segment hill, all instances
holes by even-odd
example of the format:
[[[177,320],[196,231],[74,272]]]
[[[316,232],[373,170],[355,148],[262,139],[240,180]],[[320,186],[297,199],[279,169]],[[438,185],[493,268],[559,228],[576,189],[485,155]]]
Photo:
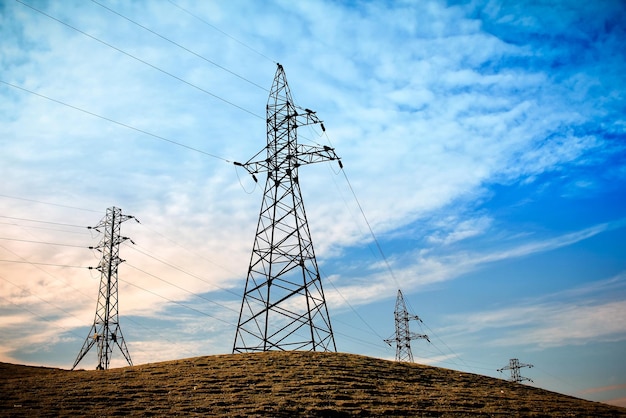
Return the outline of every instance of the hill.
[[[0,416],[179,416],[212,415],[235,417],[265,416],[282,417],[342,417],[355,416],[476,417],[513,416],[538,417],[626,417],[626,409],[584,400],[498,379],[429,366],[395,362],[355,355],[337,353],[287,352],[267,352],[254,354],[220,355],[149,364],[103,371],[74,371],[0,363]]]

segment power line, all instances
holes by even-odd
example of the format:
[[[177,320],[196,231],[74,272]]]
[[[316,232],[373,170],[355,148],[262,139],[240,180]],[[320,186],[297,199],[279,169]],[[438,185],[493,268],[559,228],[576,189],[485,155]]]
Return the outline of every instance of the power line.
[[[381,344],[378,344],[373,342],[369,340],[366,340],[349,335],[338,331],[334,330],[334,333],[342,336],[351,340],[358,342],[362,344],[366,344],[379,349],[382,348],[388,348],[388,347]],[[349,325],[344,321],[339,321],[335,319],[332,320],[335,322],[344,323],[342,324]]]
[[[67,286],[71,288],[75,291],[82,294],[82,295],[94,300],[91,296],[87,295],[80,290],[71,285],[70,283],[64,280],[60,279],[56,277],[52,274],[42,268],[38,267],[35,265],[34,267],[39,270],[43,273],[49,276],[56,281],[62,282],[65,286]],[[28,260],[11,250],[5,247],[0,245],[0,247],[9,252],[17,257],[19,257],[22,261],[27,262],[28,262]]]
[[[93,269],[92,267],[78,266],[72,265],[68,265],[49,263],[36,262],[30,261],[10,260],[4,259],[0,259],[0,262],[4,262],[22,264],[41,265],[58,267],[71,268]]]
[[[209,63],[253,85],[269,93],[268,89],[246,78],[199,54],[168,38],[135,21],[116,11],[94,0],[92,2],[100,6],[126,20],[132,23],[170,43]]]
[[[221,290],[225,291],[234,295],[234,296],[241,297],[241,295],[229,289],[220,286],[206,280],[201,277],[194,274],[186,271],[180,267],[158,258],[146,252],[140,250],[135,247],[139,247],[135,244],[134,246],[127,246],[130,248],[153,259],[189,276],[215,287]]]
[[[56,228],[39,227],[31,225],[24,225],[12,222],[0,222],[0,225],[8,225],[22,228],[46,230],[49,231],[54,231],[66,233],[77,234],[83,234],[86,232],[82,231],[70,231],[62,229]]]
[[[202,154],[224,161],[231,164],[233,162],[224,158],[181,143],[152,133],[115,120],[92,112],[64,102],[30,90],[23,87],[12,84],[2,80],[0,82],[12,87],[51,101],[68,107],[101,119],[147,135],[152,137]],[[21,199],[25,201],[30,199]],[[60,207],[65,205],[56,205]],[[92,211],[96,213],[100,211]]]
[[[1,194],[0,193],[0,197],[25,201],[42,204],[72,209],[97,213],[102,213],[99,211],[72,206],[41,201],[32,199],[18,197]],[[0,80],[0,82],[8,85],[28,92],[33,94],[38,95],[38,94],[16,86],[10,84]],[[50,100],[55,100],[44,97]],[[45,96],[40,96],[43,97]],[[96,116],[98,115],[93,115]]]
[[[379,334],[376,331],[355,309],[343,295],[331,280],[326,280],[326,282],[330,283],[333,288],[336,292],[344,301],[352,311],[378,338],[378,340],[383,340],[384,338]]]
[[[266,59],[274,64],[278,63],[264,54],[246,44],[246,43],[242,42],[205,20],[188,10],[170,0],[168,0],[172,5],[176,7],[198,20],[229,38],[233,40],[251,51]]]
[[[85,227],[86,226],[63,223],[47,221],[30,219],[24,218],[15,217],[0,215],[0,218],[19,220],[33,222],[49,224],[65,226],[71,227],[82,228],[87,228]]]
[[[203,255],[196,252],[190,250],[181,244],[174,240],[151,228],[144,224],[140,224],[145,228],[173,244],[183,249],[196,257],[201,258],[206,261],[229,272],[229,273],[238,274],[221,265],[207,258]],[[237,295],[240,296],[242,295]]]
[[[39,299],[49,305],[78,320],[81,320],[75,316],[75,315],[60,307],[55,305],[48,301],[24,288],[1,276],[0,275],[0,279],[7,282],[16,287],[22,291],[27,293]]]
[[[161,281],[174,287],[206,301],[217,305],[223,308],[231,311],[237,313],[238,311],[218,302],[212,300],[205,297],[201,295],[186,289],[176,284],[155,275],[128,263],[126,265],[149,276]]]
[[[1,299],[15,306],[28,312],[44,321],[52,323],[53,321],[40,315],[25,307],[21,305],[16,304],[13,302],[1,296],[0,295],[0,299]],[[77,337],[79,337],[79,335],[70,330],[67,329],[57,324],[54,325],[57,326],[57,327]],[[0,277],[1,280],[3,278],[1,277]]]
[[[215,319],[224,323],[231,326],[234,326],[234,324],[227,321],[204,312],[192,307],[186,305],[182,303],[168,298],[157,293],[142,287],[136,284],[122,279],[118,279],[120,281],[137,288],[153,295],[161,298],[171,303],[178,305],[182,307],[196,312],[202,315]],[[138,270],[143,272],[141,269],[136,269]],[[145,273],[149,275],[151,273]]]
[[[401,287],[387,259],[377,238],[373,231],[370,223],[366,216],[362,206],[359,201],[351,184],[346,174],[345,169],[342,168],[341,170],[352,194],[355,200],[363,218],[367,226],[375,244],[391,276],[398,288]]]
[[[35,243],[48,245],[61,246],[80,248],[84,248],[87,249],[89,248],[81,245],[78,245],[59,243],[48,242],[32,240],[18,239],[14,238],[0,237],[0,240],[15,241],[20,242]]]
[[[47,17],[92,39],[121,53],[146,65],[183,83],[188,85],[221,101],[239,109],[247,113],[260,119],[265,120],[265,118],[232,102],[196,85],[185,80],[148,62],[131,54],[79,29],[48,14],[34,7],[19,0],[14,0],[19,3]]]

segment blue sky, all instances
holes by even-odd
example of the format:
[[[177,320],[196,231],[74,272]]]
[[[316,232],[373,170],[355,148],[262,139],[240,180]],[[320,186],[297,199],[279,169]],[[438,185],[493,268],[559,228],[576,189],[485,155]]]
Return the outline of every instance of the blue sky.
[[[433,344],[415,340],[412,351],[418,362],[506,378],[496,371],[514,357],[536,366],[522,371],[536,386],[589,399],[626,405],[626,179],[625,161],[626,99],[626,8],[621,1],[582,2],[422,1],[418,2],[248,1],[47,2],[3,0],[0,4],[0,231],[0,361],[70,368],[93,321],[99,277],[83,267],[98,264],[98,254],[86,249],[101,238],[81,226],[96,225],[110,206],[117,206],[142,222],[123,224],[123,233],[136,242],[121,247],[120,310],[124,335],[135,364],[230,352],[263,190],[245,172],[224,160],[245,162],[265,145],[264,112],[277,61],[283,65],[296,104],[316,111],[325,124],[327,136],[314,127],[300,129],[299,141],[334,146],[346,171],[329,162],[300,168],[303,195],[339,351],[393,359],[395,350],[381,341],[392,334],[396,290],[401,286],[410,307],[425,323],[413,331],[430,334]],[[112,365],[123,366],[121,355],[115,351]],[[87,356],[80,365],[88,369],[95,360]]]

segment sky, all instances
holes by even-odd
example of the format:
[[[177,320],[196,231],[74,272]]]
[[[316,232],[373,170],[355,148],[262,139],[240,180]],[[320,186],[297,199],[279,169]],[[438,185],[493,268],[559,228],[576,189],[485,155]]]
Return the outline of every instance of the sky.
[[[283,65],[295,104],[314,110],[325,125],[299,128],[299,143],[332,146],[344,165],[328,162],[300,167],[300,183],[338,351],[394,360],[395,349],[382,341],[393,335],[396,291],[403,290],[409,311],[423,320],[410,322],[411,331],[431,337],[411,342],[415,362],[505,379],[510,375],[496,371],[514,358],[535,367],[520,370],[531,385],[583,398],[626,406],[626,128],[626,6],[621,0],[581,1],[281,1],[72,1],[0,0],[0,361],[71,369],[94,319],[100,275],[87,267],[98,265],[100,235],[92,229],[112,205],[139,219],[122,224],[122,235],[133,238],[120,245],[119,306],[121,328],[134,364],[231,352],[264,188],[233,162],[246,162],[265,147],[265,105],[278,63]],[[94,348],[78,367],[95,368]],[[113,351],[112,367],[126,365],[120,351]]]

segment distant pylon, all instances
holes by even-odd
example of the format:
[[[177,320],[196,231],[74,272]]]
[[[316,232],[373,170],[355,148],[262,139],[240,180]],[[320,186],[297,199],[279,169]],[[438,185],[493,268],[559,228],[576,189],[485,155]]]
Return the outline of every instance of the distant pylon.
[[[332,148],[325,146],[302,145],[297,143],[297,127],[318,123],[324,131],[324,126],[313,111],[297,107],[293,101],[282,65],[278,64],[267,105],[267,137],[266,156],[254,161],[262,151],[246,163],[234,163],[245,168],[257,182],[256,174],[267,173],[265,187],[233,348],[233,353],[281,350],[337,351],[301,193],[297,169],[302,165],[327,161],[339,159]]]
[[[511,370],[511,376],[510,381],[520,383],[524,381],[528,381],[533,382],[530,378],[524,377],[520,375],[520,368],[525,367],[533,368],[533,364],[526,364],[520,363],[517,357],[509,360],[509,365],[506,366],[497,370],[499,372],[506,370]]]
[[[96,369],[101,370],[108,369],[114,345],[118,346],[128,363],[132,367],[132,361],[120,328],[118,312],[118,265],[125,261],[119,258],[119,245],[130,238],[120,236],[120,223],[135,217],[123,214],[120,208],[112,207],[107,209],[105,217],[95,226],[90,228],[104,233],[103,237],[98,246],[90,248],[96,249],[102,253],[101,261],[95,269],[101,271],[101,277],[96,312],[94,322],[71,370],[73,370],[93,346],[97,344],[98,356],[98,364]]]
[[[418,316],[409,314],[407,310],[403,295],[400,289],[398,291],[394,314],[395,320],[395,334],[390,338],[383,341],[390,345],[394,342],[396,343],[396,361],[405,362],[413,362],[413,357],[410,344],[410,341],[416,339],[425,339],[430,342],[429,337],[424,334],[418,334],[410,332],[409,327],[409,320],[415,320],[422,322]]]

